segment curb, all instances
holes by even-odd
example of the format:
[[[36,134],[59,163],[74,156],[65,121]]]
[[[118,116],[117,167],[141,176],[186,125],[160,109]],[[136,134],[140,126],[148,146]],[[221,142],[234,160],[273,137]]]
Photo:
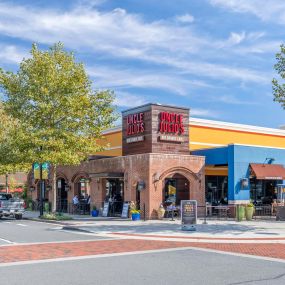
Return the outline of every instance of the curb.
[[[69,226],[64,226],[63,225],[62,230],[73,231],[88,233],[94,233],[93,231],[82,229],[77,227]]]
[[[32,218],[23,217],[24,220],[29,220],[39,222],[45,223],[49,223],[61,225],[66,225],[63,221],[49,220],[46,219]]]

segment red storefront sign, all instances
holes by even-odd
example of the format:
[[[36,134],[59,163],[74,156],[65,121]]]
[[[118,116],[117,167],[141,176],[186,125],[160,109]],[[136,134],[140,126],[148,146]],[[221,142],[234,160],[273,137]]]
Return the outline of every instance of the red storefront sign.
[[[127,134],[128,136],[131,135],[143,133],[145,131],[144,114],[145,113],[135,113],[137,114],[132,114],[127,116]]]
[[[159,131],[162,133],[170,133],[178,135],[178,134],[182,135],[185,131],[183,123],[183,116],[182,114],[163,112],[161,112],[159,116],[160,118]]]

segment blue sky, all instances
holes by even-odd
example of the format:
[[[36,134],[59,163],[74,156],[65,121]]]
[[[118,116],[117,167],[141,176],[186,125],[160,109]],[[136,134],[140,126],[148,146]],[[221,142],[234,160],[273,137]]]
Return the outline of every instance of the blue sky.
[[[108,88],[114,90],[117,97],[116,102],[119,110],[150,102],[186,106],[191,108],[191,115],[195,117],[272,127],[278,127],[285,123],[285,111],[272,99],[271,80],[276,75],[273,67],[280,44],[284,42],[285,12],[285,0],[162,0],[97,0],[93,1],[81,0],[60,0],[22,0],[4,1],[0,0],[0,66],[7,70],[15,70],[23,57],[28,57],[31,45],[34,41],[43,49],[56,42],[62,41],[67,49],[75,51],[77,59],[85,63],[87,71],[94,82],[94,87],[100,89]]]

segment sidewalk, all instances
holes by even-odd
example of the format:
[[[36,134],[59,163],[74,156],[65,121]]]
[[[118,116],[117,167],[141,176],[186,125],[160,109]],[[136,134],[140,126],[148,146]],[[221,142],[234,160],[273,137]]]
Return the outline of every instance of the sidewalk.
[[[195,231],[190,232],[181,230],[181,221],[177,220],[171,221],[170,219],[141,221],[132,221],[128,219],[104,217],[97,217],[73,215],[69,215],[73,219],[66,221],[46,221],[62,225],[64,230],[75,230],[84,232],[88,232],[100,235],[115,235],[127,238],[156,238],[154,237],[171,239],[175,238],[182,239],[188,238],[192,239],[211,240],[245,240],[268,241],[276,240],[277,241],[285,242],[285,222],[270,220],[257,220],[237,222],[233,220],[209,220],[205,225],[203,219],[199,219]],[[32,212],[26,211],[24,218],[45,222],[39,218],[39,212]]]

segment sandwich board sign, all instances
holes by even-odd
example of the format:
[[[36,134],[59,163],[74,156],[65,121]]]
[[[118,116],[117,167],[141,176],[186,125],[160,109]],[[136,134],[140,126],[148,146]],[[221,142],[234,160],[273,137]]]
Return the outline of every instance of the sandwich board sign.
[[[195,231],[196,229],[195,225],[197,224],[197,201],[195,200],[181,200],[181,216],[182,230],[184,230]]]
[[[104,204],[102,214],[103,217],[107,217],[108,216],[109,208],[109,202],[104,202]]]
[[[124,218],[128,218],[129,207],[129,203],[127,202],[126,201],[123,205],[121,217]]]

